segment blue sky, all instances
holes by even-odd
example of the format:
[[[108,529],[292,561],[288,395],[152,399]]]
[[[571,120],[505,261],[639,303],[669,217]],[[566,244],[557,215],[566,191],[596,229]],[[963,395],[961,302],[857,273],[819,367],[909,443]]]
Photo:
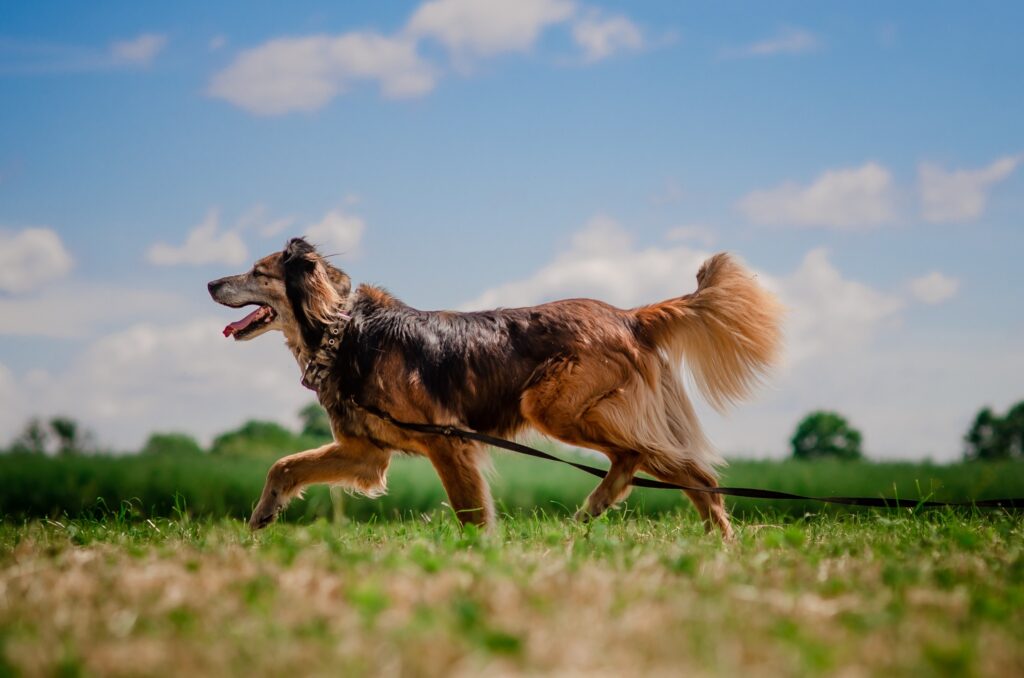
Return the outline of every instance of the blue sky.
[[[594,296],[627,306],[688,292],[702,257],[725,248],[743,257],[790,306],[788,358],[766,390],[726,418],[707,412],[708,429],[727,455],[780,456],[799,416],[816,407],[837,408],[861,428],[872,456],[956,458],[964,429],[979,406],[1002,408],[1024,397],[1020,253],[1024,251],[1024,98],[1020,3],[723,3],[438,0],[418,3],[167,4],[0,3],[0,364],[0,442],[14,437],[30,414],[68,413],[81,419],[111,446],[134,447],[152,430],[187,430],[205,439],[254,415],[290,423],[306,397],[288,353],[271,337],[243,346],[223,341],[216,330],[232,317],[206,298],[204,281],[242,269],[296,233],[317,238],[357,280],[383,284],[412,304],[429,308],[528,304],[562,296]]]

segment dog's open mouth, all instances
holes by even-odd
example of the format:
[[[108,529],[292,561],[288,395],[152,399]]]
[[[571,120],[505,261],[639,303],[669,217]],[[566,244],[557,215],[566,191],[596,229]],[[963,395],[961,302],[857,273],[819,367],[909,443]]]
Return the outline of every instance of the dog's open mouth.
[[[260,305],[257,309],[238,321],[233,322],[229,324],[224,328],[223,333],[224,337],[233,337],[237,340],[243,338],[253,333],[267,325],[273,321],[276,315],[275,311],[270,306]]]

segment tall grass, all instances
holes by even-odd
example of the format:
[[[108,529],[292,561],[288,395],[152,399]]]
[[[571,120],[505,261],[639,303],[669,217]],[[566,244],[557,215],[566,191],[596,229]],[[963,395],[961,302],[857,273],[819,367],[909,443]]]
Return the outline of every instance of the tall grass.
[[[205,516],[247,517],[258,496],[271,461],[203,455],[106,456],[54,457],[10,454],[0,456],[0,515],[10,518],[101,515],[128,506],[142,517],[170,516],[183,507],[191,514]],[[925,463],[807,462],[787,461],[735,461],[723,471],[723,484],[776,490],[809,495],[848,495],[913,497],[955,501],[1024,495],[1024,464],[1017,462],[938,465]],[[594,487],[597,480],[571,468],[496,452],[492,485],[499,510],[509,513],[540,511],[555,515],[571,513]],[[396,457],[389,475],[389,494],[376,500],[345,495],[343,502],[346,516],[358,520],[404,517],[441,509],[446,497],[430,464],[423,459]],[[771,502],[729,498],[730,508],[739,515],[763,513],[797,515],[807,512],[847,510],[799,501]],[[626,505],[644,515],[655,515],[678,509],[686,503],[681,493],[665,490],[635,490]],[[334,513],[327,488],[314,487],[291,507],[285,519],[307,521]]]

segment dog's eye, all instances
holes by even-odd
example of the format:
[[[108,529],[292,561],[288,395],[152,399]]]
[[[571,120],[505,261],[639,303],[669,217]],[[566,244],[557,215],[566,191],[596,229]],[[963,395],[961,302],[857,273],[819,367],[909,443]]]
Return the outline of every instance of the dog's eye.
[[[255,277],[259,277],[264,275],[265,274],[258,269],[254,268],[252,272],[252,276]]]

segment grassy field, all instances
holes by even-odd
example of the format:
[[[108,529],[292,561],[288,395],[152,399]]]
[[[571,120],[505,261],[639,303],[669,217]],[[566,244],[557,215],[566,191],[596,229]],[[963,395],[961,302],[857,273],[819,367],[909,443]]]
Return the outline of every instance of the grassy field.
[[[247,517],[260,493],[265,475],[274,458],[250,459],[210,455],[102,456],[56,457],[0,454],[0,516],[17,517],[81,518],[118,512],[125,506],[138,518],[175,516],[183,507],[192,517]],[[958,464],[770,461],[736,461],[723,469],[723,484],[787,491],[800,494],[922,497],[946,500],[1024,496],[1024,465],[1019,462]],[[507,512],[542,510],[553,515],[572,514],[598,481],[574,469],[497,452],[492,482],[498,508]],[[345,496],[345,514],[357,520],[406,518],[439,508],[445,496],[432,466],[423,459],[398,457],[391,466],[388,495],[376,500]],[[800,502],[766,502],[729,499],[731,510],[742,516],[774,515],[802,516],[806,512],[824,510],[820,505]],[[686,503],[679,492],[641,489],[629,497],[629,509],[651,516],[684,508]],[[325,487],[312,488],[305,500],[293,503],[287,519],[307,522],[335,512]],[[602,465],[603,459],[587,459],[588,463]]]
[[[375,500],[347,496],[333,505],[326,489],[316,488],[292,506],[282,523],[254,536],[236,518],[247,517],[272,460],[205,456],[55,457],[0,455],[0,676],[13,675],[540,675],[811,675],[1023,675],[1024,666],[1024,516],[997,511],[942,510],[854,511],[798,502],[729,501],[739,537],[730,545],[705,535],[680,492],[636,490],[624,508],[586,526],[566,519],[597,482],[573,469],[498,454],[492,481],[503,523],[494,535],[458,529],[433,470],[424,460],[397,458],[390,475],[388,496]],[[723,483],[803,493],[965,499],[1024,495],[1024,467],[1019,463],[950,465],[739,461],[725,469]]]
[[[276,525],[253,537],[239,522],[174,519],[53,520],[0,522],[0,675],[538,675],[1021,675],[1024,671],[1024,521],[1018,516],[950,511],[874,513],[737,521],[737,541],[728,545],[704,535],[691,510],[652,518],[620,511],[587,526],[554,517],[506,517],[495,535],[459,530],[450,515],[436,511],[415,520]]]

